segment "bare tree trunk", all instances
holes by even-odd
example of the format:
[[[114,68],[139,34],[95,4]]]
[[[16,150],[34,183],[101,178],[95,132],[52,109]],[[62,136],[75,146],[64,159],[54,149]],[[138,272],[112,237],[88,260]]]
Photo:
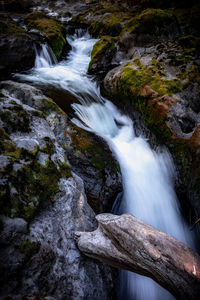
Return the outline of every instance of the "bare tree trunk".
[[[89,256],[95,258],[112,266],[119,268],[124,269],[143,275],[150,277],[173,294],[178,299],[199,299],[200,293],[200,257],[190,248],[183,243],[171,236],[150,226],[129,214],[118,216],[110,214],[99,214],[96,218],[99,223],[98,229],[92,232],[77,232],[75,237],[77,241],[79,249]]]

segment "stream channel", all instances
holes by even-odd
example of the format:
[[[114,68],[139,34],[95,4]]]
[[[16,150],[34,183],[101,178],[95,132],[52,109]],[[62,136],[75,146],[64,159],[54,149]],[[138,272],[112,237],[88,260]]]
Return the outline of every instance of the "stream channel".
[[[49,85],[67,90],[78,99],[79,103],[72,104],[75,116],[72,120],[76,125],[101,137],[107,142],[113,154],[118,161],[121,169],[123,184],[123,195],[117,198],[113,206],[113,213],[117,214],[130,213],[151,225],[170,234],[189,245],[193,247],[192,237],[180,213],[177,198],[173,186],[173,176],[174,168],[172,158],[166,149],[158,148],[156,151],[151,149],[147,139],[143,136],[136,136],[134,130],[134,121],[127,116],[120,113],[116,107],[109,101],[101,96],[99,88],[93,77],[87,75],[88,66],[93,45],[98,40],[90,38],[89,34],[79,30],[74,36],[68,37],[68,41],[71,45],[72,49],[66,59],[58,63],[51,49],[46,45],[42,45],[41,50],[36,50],[36,54],[35,67],[26,74],[15,74],[18,79],[25,81],[33,82],[40,85]],[[118,300],[159,300],[174,299],[174,297],[152,280],[149,278],[126,271],[119,271],[118,293]]]

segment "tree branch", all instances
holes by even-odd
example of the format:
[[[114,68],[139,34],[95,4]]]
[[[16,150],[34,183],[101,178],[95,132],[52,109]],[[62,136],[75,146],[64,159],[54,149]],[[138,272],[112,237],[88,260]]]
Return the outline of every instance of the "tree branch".
[[[150,277],[173,294],[177,299],[198,299],[200,292],[200,257],[190,248],[183,243],[171,236],[150,226],[129,214],[118,216],[110,214],[101,214],[96,217],[99,224],[98,229],[92,232],[76,232],[76,239],[80,250],[88,256],[95,258],[112,266],[119,268],[124,269],[143,275]]]

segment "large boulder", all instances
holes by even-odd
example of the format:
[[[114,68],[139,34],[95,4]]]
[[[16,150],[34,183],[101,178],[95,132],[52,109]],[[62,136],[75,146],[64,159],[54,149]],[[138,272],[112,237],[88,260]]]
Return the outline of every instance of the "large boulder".
[[[32,38],[28,35],[25,30],[16,24],[9,16],[5,14],[1,14],[0,19],[0,79],[4,79],[10,75],[10,73],[18,71],[26,70],[33,67],[34,63],[35,56]]]
[[[57,21],[50,18],[44,13],[40,12],[35,12],[28,14],[25,18],[25,22],[28,28],[31,29],[33,28],[43,33],[47,39],[55,54],[58,58],[60,57],[62,53],[64,48],[66,49],[64,50],[70,50],[71,48],[66,39],[66,28],[58,22]]]
[[[0,204],[1,208],[0,235],[0,263],[1,281],[0,296],[5,296],[11,294],[43,297],[48,296],[54,297],[59,300],[70,299],[114,299],[114,292],[113,272],[109,267],[86,258],[81,255],[74,242],[74,230],[93,230],[96,226],[93,212],[86,199],[83,182],[77,175],[72,172],[66,154],[64,132],[68,119],[64,112],[50,99],[46,97],[38,90],[28,85],[9,81],[1,83],[1,103],[0,124],[1,142],[0,165],[1,170],[0,185]]]
[[[89,204],[96,213],[105,212],[109,212],[112,206],[116,196],[122,189],[121,175],[119,166],[117,162],[113,157],[109,148],[102,140],[94,135],[79,128],[68,119],[67,116],[60,118],[60,121],[54,120],[55,115],[51,115],[51,122],[58,125],[55,128],[56,134],[59,139],[59,141],[66,153],[72,169],[75,173],[81,177],[84,182],[85,189]],[[32,107],[36,107],[45,112],[58,109],[57,105],[48,98],[43,95],[39,90],[26,84],[18,83],[10,81],[6,81],[1,83],[0,87],[8,91],[13,97],[18,98]],[[65,102],[68,102],[65,96]]]
[[[105,36],[100,38],[100,40],[96,42],[92,50],[90,63],[88,68],[88,72],[89,74],[100,75],[104,75],[111,69],[115,66],[115,63],[114,58],[117,51],[117,47],[116,45],[117,39],[107,36],[109,37]]]
[[[189,197],[197,217],[200,212],[200,204],[199,199],[200,195],[199,184],[199,163],[200,159],[199,152],[199,143],[200,139],[199,132],[200,121],[199,116],[199,103],[200,99],[199,88],[199,56],[198,47],[193,48],[193,42],[199,43],[199,38],[188,36],[173,43],[169,42],[160,44],[153,48],[141,48],[133,47],[133,51],[134,59],[110,71],[106,76],[104,80],[104,87],[108,96],[112,98],[119,106],[124,107],[126,111],[139,111],[145,124],[156,136],[160,142],[168,146],[173,155],[179,171],[179,179],[177,182],[178,191],[183,205],[188,212],[189,210],[186,198]],[[186,47],[183,39],[191,40],[191,46],[188,42]],[[186,55],[190,50],[190,56]]]

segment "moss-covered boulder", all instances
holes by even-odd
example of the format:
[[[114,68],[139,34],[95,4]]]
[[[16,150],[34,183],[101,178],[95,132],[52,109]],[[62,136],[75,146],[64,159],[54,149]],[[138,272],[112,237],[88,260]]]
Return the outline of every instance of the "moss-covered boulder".
[[[136,45],[141,46],[146,45],[158,42],[158,40],[168,39],[174,36],[178,33],[178,23],[174,14],[171,9],[166,10],[149,8],[141,11],[139,11],[129,20],[125,23],[121,35],[127,32],[132,35],[132,39],[134,39]]]
[[[28,35],[25,30],[16,23],[6,14],[1,14],[0,19],[0,79],[8,77],[10,73],[18,71],[26,70],[30,68],[34,65],[35,53],[34,54],[33,40]]]
[[[172,78],[172,73],[169,73],[170,67],[166,65],[148,57],[143,57],[140,59],[136,59],[128,63],[109,72],[104,81],[104,86],[109,96],[121,106],[125,106],[127,110],[139,111],[145,124],[156,136],[160,142],[168,146],[176,161],[182,183],[182,192],[185,191],[192,203],[193,208],[200,212],[200,204],[199,200],[200,194],[200,190],[198,185],[200,173],[199,165],[200,159],[200,149],[199,120],[198,114],[200,112],[198,104],[200,99],[199,84],[199,72],[196,68],[192,77],[189,71],[190,63],[188,66],[188,72],[181,73],[173,73],[177,75]]]
[[[66,140],[68,139],[69,143],[67,147],[68,158],[72,167],[72,170],[83,179],[87,196],[88,202],[96,213],[105,212],[109,212],[118,193],[122,191],[121,175],[119,166],[116,160],[112,156],[111,152],[107,145],[99,138],[92,134],[83,130],[70,122],[65,132]]]
[[[121,176],[118,164],[112,156],[111,152],[104,142],[93,134],[86,132],[70,122],[66,114],[58,107],[54,101],[47,97],[39,90],[26,84],[9,81],[0,82],[0,89],[9,91],[9,94],[16,98],[20,99],[22,103],[34,108],[32,119],[36,117],[43,119],[46,119],[56,137],[56,142],[52,141],[52,139],[47,139],[42,147],[37,148],[33,157],[32,165],[33,175],[35,171],[34,162],[38,156],[45,157],[50,152],[54,158],[54,152],[57,148],[53,145],[59,144],[61,148],[61,154],[66,153],[72,169],[75,173],[83,179],[87,197],[90,205],[98,213],[110,210],[117,193],[121,191],[122,187],[121,182]],[[16,135],[15,129],[19,129],[19,125],[15,126],[19,119],[16,115],[13,109],[13,116],[15,116],[12,125],[12,118],[10,118],[11,122],[5,126],[9,129],[8,136],[12,131]],[[29,118],[26,122],[26,126],[22,127],[24,120],[20,119],[21,128],[27,131],[23,133],[27,135],[32,135],[32,133]],[[56,171],[54,171],[56,177],[58,175]],[[45,167],[43,171],[45,174]],[[40,154],[42,151],[42,156]]]
[[[125,10],[124,10],[122,6],[116,5],[111,5],[105,2],[99,3],[93,3],[88,7],[80,13],[74,17],[72,19],[69,23],[74,26],[77,26],[77,24],[81,27],[87,27],[92,36],[96,37],[107,36],[117,37],[122,30],[124,22],[130,19],[131,13]]]
[[[27,25],[28,29],[34,28],[42,32],[46,37],[52,49],[58,58],[60,57],[62,53],[64,48],[68,50],[70,49],[70,47],[66,40],[66,28],[58,22],[48,17],[43,13],[39,12],[29,13],[25,18],[25,22]]]
[[[117,47],[116,45],[117,39],[109,37],[110,36],[105,36],[100,38],[100,40],[96,42],[94,46],[91,54],[91,58],[88,70],[89,75],[90,74],[104,74],[115,66],[114,65],[113,59],[117,51]]]
[[[94,212],[88,204],[85,194],[83,180],[72,172],[67,160],[66,153],[69,148],[68,119],[66,114],[50,99],[44,96],[41,91],[26,84],[10,81],[0,82],[0,208],[1,212],[0,219],[0,268],[1,272],[0,285],[0,296],[7,299],[7,295],[30,295],[27,299],[32,297],[39,299],[47,298],[60,299],[70,299],[72,294],[78,299],[84,296],[89,299],[95,298],[106,299],[112,298],[114,287],[111,268],[92,261],[82,256],[76,246],[74,238],[75,230],[94,230],[96,225]],[[104,171],[99,162],[94,160],[96,165],[103,172]],[[19,299],[26,299],[26,296],[19,296]],[[83,168],[87,169],[87,164]],[[76,276],[76,286],[74,280]]]
[[[59,180],[62,178],[67,178],[71,176],[71,171],[64,154],[60,155],[54,141],[55,138],[45,118],[45,114],[41,111],[32,108],[24,104],[20,101],[9,96],[4,92],[4,97],[2,94],[0,104],[1,108],[0,117],[1,121],[0,136],[0,151],[1,173],[0,196],[0,203],[1,213],[10,217],[21,217],[28,221],[32,219],[39,207],[43,204],[50,204],[59,189]],[[44,98],[44,107],[47,105],[47,101],[52,101]],[[55,111],[56,104],[49,109]]]

